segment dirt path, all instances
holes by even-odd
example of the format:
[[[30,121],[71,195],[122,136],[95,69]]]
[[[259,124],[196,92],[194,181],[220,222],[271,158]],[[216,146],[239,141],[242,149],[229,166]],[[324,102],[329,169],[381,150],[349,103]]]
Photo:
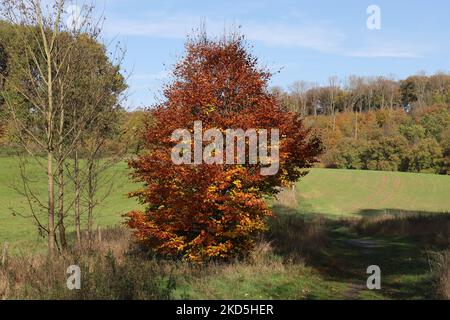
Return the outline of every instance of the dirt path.
[[[357,284],[349,283],[349,288],[344,294],[345,301],[346,300],[359,300],[359,296],[362,291],[367,290],[366,286],[359,284]]]
[[[380,242],[375,240],[359,239],[349,239],[344,242],[350,246],[355,247],[355,250],[358,250],[360,254],[369,257],[374,253],[374,250],[378,250],[383,248],[383,246]],[[366,284],[349,282],[349,288],[344,294],[345,299],[352,300],[358,300],[361,292],[368,290]]]

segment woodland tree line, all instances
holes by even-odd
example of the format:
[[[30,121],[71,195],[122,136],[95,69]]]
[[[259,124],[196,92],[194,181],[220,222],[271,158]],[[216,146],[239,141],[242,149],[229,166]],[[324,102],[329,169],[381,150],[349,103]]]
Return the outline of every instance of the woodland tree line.
[[[322,166],[334,168],[416,172],[448,174],[450,169],[450,74],[441,72],[428,76],[423,72],[399,81],[384,77],[365,77],[351,76],[343,81],[331,76],[326,86],[320,86],[302,81],[295,82],[287,92],[276,86],[272,91],[286,110],[293,111],[308,119],[309,125],[319,131],[325,145],[325,151],[321,158]]]
[[[303,116],[314,115],[333,115],[339,112],[353,111],[362,112],[371,110],[404,108],[408,112],[415,108],[437,104],[450,104],[450,74],[441,72],[428,76],[423,72],[418,73],[403,80],[396,80],[392,77],[370,77],[350,76],[343,80],[335,76],[329,78],[326,85],[321,86],[317,84],[304,81],[298,81],[289,86],[287,92],[279,87],[272,88],[272,92],[278,96],[282,104],[289,110],[299,113]]]
[[[407,113],[402,109],[387,109],[373,110],[358,114],[350,112],[339,113],[335,116],[312,116],[307,118],[308,124],[319,131],[326,149],[321,157],[321,165],[331,168],[372,170],[450,174],[450,105],[438,104],[419,108]]]

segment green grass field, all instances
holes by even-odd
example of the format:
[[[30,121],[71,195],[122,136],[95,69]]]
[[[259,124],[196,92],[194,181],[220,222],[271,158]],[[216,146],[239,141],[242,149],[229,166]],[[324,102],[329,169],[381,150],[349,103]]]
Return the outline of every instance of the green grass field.
[[[388,211],[401,211],[450,212],[450,177],[437,175],[390,172],[341,170],[313,169],[297,187],[297,197],[300,211],[311,213],[319,213],[329,215],[372,215],[384,213]]]
[[[450,176],[384,172],[314,169],[297,185],[295,205],[299,212],[306,213],[318,213],[332,216],[349,215],[372,215],[392,210],[420,211],[429,212],[450,212]],[[14,247],[24,243],[28,246],[39,241],[39,236],[33,220],[30,216],[30,211],[24,196],[16,190],[22,188],[18,159],[11,157],[0,158],[0,242],[9,242]],[[127,193],[139,187],[129,179],[127,166],[124,162],[110,170],[109,174],[114,174],[114,188],[112,193],[96,210],[96,224],[102,226],[108,226],[120,223],[124,213],[140,207],[136,200],[127,198]],[[45,171],[35,163],[29,163],[28,170],[32,185],[41,198],[45,199],[46,194]],[[66,192],[70,198],[70,185]],[[14,211],[21,214],[13,216]],[[45,213],[41,214],[45,222]],[[68,224],[73,224],[69,217]]]
[[[0,243],[4,242],[8,242],[13,250],[20,248],[28,248],[33,245],[39,248],[45,248],[45,244],[39,236],[34,220],[31,216],[29,206],[26,199],[18,190],[23,190],[23,186],[17,158],[10,157],[6,158],[0,158]],[[101,203],[95,210],[95,223],[101,227],[115,225],[121,223],[123,214],[134,209],[139,208],[139,204],[133,199],[128,198],[127,193],[136,189],[139,186],[129,180],[127,165],[124,163],[120,163],[106,173],[108,186],[112,177],[113,181],[113,188],[111,193],[106,200]],[[36,162],[30,162],[27,166],[27,171],[34,191],[45,202],[47,189],[45,172]],[[69,203],[72,195],[70,183],[69,182],[66,193]],[[73,228],[73,222],[69,216],[67,222],[69,233]],[[106,194],[108,189],[105,188],[99,191],[101,195]],[[39,214],[41,218],[45,223],[45,211]]]

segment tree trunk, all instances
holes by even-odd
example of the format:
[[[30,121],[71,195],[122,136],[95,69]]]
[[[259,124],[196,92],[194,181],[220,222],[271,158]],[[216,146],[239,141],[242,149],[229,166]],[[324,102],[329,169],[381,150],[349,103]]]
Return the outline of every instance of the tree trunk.
[[[77,241],[77,244],[80,248],[82,239],[81,238],[81,222],[80,224],[81,208],[80,201],[81,195],[80,184],[81,186],[79,174],[79,164],[78,151],[79,150],[75,149],[74,164],[74,170],[75,192],[75,201],[74,205],[75,211],[75,225]]]
[[[66,236],[66,232],[64,222],[64,169],[63,164],[60,164],[59,168],[58,169],[58,226],[60,241],[61,248],[64,252],[66,250],[67,246]]]
[[[53,156],[52,152],[48,152],[47,156],[48,164],[47,168],[48,186],[48,248],[50,256],[53,256],[55,253],[55,234],[54,211],[55,207],[54,198],[54,186],[53,163]]]
[[[50,48],[46,39],[43,26],[41,21],[41,31],[43,35],[44,45],[47,67],[47,85],[48,111],[46,112],[47,138],[47,149],[48,165],[47,169],[48,181],[48,247],[50,257],[53,257],[55,253],[55,246],[56,242],[55,235],[55,198],[53,164],[54,156],[53,154],[54,150],[53,146],[54,126],[53,90],[53,69],[52,48]]]
[[[64,96],[63,85],[61,84],[61,80],[59,80],[61,91],[61,96],[58,107],[61,109],[60,114],[58,134],[59,138],[58,145],[58,185],[58,226],[60,241],[60,245],[63,252],[67,248],[66,233],[64,222],[64,165],[65,161],[64,148],[64,127],[65,121],[64,102],[62,98]]]
[[[88,167],[88,231],[90,241],[93,237],[92,238],[93,232],[93,220],[94,196],[95,192],[93,182],[94,176],[93,178],[94,170],[92,160],[91,160]]]
[[[336,113],[333,109],[333,132],[335,132],[336,126]]]

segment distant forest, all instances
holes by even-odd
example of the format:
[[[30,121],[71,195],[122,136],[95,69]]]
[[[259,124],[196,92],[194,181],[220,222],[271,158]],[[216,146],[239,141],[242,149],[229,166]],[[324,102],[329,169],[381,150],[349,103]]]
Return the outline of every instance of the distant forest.
[[[308,116],[305,120],[309,126],[318,132],[324,142],[325,150],[321,158],[321,166],[332,168],[412,172],[450,174],[450,106],[446,104],[435,104],[430,106],[423,106],[419,108],[414,108],[409,112],[405,112],[402,108],[371,110],[362,113],[356,112],[344,112],[338,113],[334,116],[330,115]]]
[[[415,108],[437,104],[450,104],[450,74],[442,72],[429,76],[422,72],[418,74],[399,81],[388,77],[368,77],[350,76],[342,81],[335,76],[329,78],[326,85],[321,86],[317,84],[304,81],[298,81],[292,84],[286,91],[279,87],[275,87],[271,89],[273,93],[279,96],[281,102],[285,108],[299,113],[303,116],[324,114],[329,115],[345,111],[355,111],[362,112],[371,110],[404,108],[408,112]]]
[[[422,73],[399,81],[384,77],[367,77],[351,76],[344,80],[330,76],[326,85],[321,86],[303,81],[298,81],[291,85],[286,91],[277,86],[271,89],[272,93],[278,96],[280,102],[285,109],[298,113],[305,118],[307,123],[319,133],[325,145],[325,151],[321,158],[321,166],[331,168],[416,172],[450,174],[450,74],[441,72],[428,76]]]

